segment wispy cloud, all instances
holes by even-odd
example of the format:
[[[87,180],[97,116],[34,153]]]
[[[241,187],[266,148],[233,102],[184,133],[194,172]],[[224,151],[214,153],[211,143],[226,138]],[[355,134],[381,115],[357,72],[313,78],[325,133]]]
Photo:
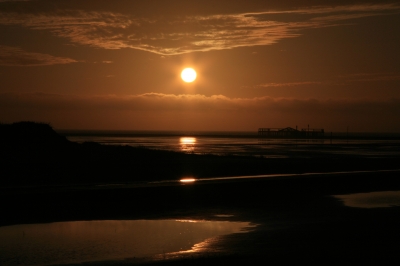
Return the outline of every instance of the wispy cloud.
[[[306,81],[304,82],[299,82],[281,83],[268,83],[260,84],[253,87],[295,87],[309,85],[317,85],[323,83],[321,82],[310,81]]]
[[[341,25],[341,21],[360,18],[368,16],[376,16],[396,13],[400,12],[400,4],[378,4],[374,5],[356,5],[325,7],[314,7],[303,9],[271,11],[251,13],[215,15],[149,19],[111,12],[63,11],[56,10],[52,12],[36,14],[30,13],[0,12],[0,25],[21,25],[36,30],[50,30],[54,35],[68,39],[72,43],[110,49],[132,48],[163,55],[174,55],[193,52],[228,49],[238,47],[268,45],[276,43],[284,39],[297,37],[303,34],[302,31],[306,29]],[[294,13],[299,15],[296,21],[288,20],[288,16]],[[276,15],[280,15],[279,21]]]
[[[2,2],[27,2],[32,0],[0,0],[0,4]]]
[[[348,85],[356,83],[371,82],[381,82],[400,81],[400,73],[355,73],[351,74],[336,76],[326,80],[320,81],[313,81],[291,82],[275,82],[259,84],[251,86],[246,86],[243,88],[263,88],[280,87],[284,88],[285,87],[296,87],[300,88],[304,86],[315,85]]]
[[[79,62],[73,59],[61,57],[56,57],[51,55],[39,53],[29,52],[19,48],[7,46],[0,46],[0,65],[7,66],[40,66],[62,64],[66,64]]]
[[[212,113],[218,111],[225,111],[229,112],[234,111],[256,113],[261,112],[285,112],[292,111],[304,113],[327,114],[336,112],[348,115],[352,113],[362,114],[367,116],[379,109],[384,110],[391,110],[400,116],[400,99],[389,99],[385,100],[369,99],[330,99],[326,100],[308,99],[282,98],[275,98],[267,96],[250,98],[232,98],[222,95],[207,96],[199,94],[184,94],[178,95],[172,94],[156,93],[152,92],[138,95],[128,95],[124,96],[108,95],[89,96],[53,94],[45,93],[0,93],[0,106],[3,108],[15,108],[19,109],[27,108],[63,110],[94,110],[98,109],[119,111],[123,110],[136,111],[197,111],[207,113]]]
[[[284,10],[268,11],[258,12],[244,13],[247,15],[254,15],[277,14],[303,14],[301,15],[308,14],[321,14],[344,13],[350,13],[371,12],[390,11],[399,10],[399,5],[392,3],[386,3],[382,4],[363,4],[349,5],[327,6],[316,6],[305,8],[301,8],[289,10]]]

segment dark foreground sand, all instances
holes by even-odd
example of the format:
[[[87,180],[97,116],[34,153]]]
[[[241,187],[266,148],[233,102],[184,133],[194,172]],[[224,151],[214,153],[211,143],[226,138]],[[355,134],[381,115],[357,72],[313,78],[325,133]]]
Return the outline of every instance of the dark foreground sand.
[[[284,265],[300,263],[330,265],[375,265],[390,264],[400,259],[400,207],[370,209],[350,208],[345,206],[331,195],[382,190],[400,190],[397,171],[350,174],[318,175],[284,178],[271,178],[199,183],[190,185],[157,185],[134,187],[119,186],[113,187],[77,186],[34,189],[15,188],[1,191],[2,213],[1,224],[37,223],[57,221],[111,219],[161,219],[170,218],[239,220],[252,222],[259,225],[246,234],[236,234],[222,237],[212,243],[201,253],[193,253],[172,258],[168,255],[160,260],[151,262],[135,259],[129,259],[122,261],[85,263],[85,265],[151,264],[160,265],[184,265],[257,264]],[[235,216],[227,218],[217,218],[217,214],[230,214]]]

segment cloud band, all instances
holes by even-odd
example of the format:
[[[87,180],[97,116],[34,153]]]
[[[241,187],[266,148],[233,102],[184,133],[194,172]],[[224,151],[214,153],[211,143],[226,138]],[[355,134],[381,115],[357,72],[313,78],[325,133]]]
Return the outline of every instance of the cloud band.
[[[113,124],[115,119],[122,122],[120,128],[131,129],[157,129],[157,126],[163,125],[171,129],[201,129],[206,130],[207,126],[221,130],[253,130],[259,127],[281,127],[299,123],[304,125],[308,123],[335,130],[339,127],[349,125],[361,131],[400,131],[400,99],[376,100],[372,99],[356,100],[323,100],[262,97],[252,98],[231,98],[221,95],[208,96],[202,95],[181,95],[154,93],[126,96],[86,96],[62,95],[39,93],[1,93],[0,98],[0,114],[7,114],[7,116],[0,115],[0,120],[37,120],[47,122],[51,121],[60,127],[67,127],[78,128],[77,122],[84,119],[89,126],[92,121],[94,128],[100,124],[107,128],[117,128]],[[187,117],[187,122],[182,122],[183,117]],[[130,124],[132,120],[136,121],[135,125]],[[68,122],[73,116],[75,121]]]

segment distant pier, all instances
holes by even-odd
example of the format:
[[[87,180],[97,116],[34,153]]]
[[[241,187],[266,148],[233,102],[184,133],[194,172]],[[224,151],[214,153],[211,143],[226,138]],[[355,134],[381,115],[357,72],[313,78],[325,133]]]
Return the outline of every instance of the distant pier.
[[[273,138],[322,138],[325,136],[324,131],[324,129],[311,129],[309,128],[298,130],[296,126],[296,128],[287,127],[285,128],[259,128],[258,131],[258,136],[262,137]]]

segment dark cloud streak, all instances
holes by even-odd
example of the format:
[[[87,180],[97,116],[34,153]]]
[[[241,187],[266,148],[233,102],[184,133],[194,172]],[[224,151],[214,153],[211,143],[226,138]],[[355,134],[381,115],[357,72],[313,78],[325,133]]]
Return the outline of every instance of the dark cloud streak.
[[[41,66],[61,64],[67,64],[79,62],[73,59],[62,57],[56,57],[51,55],[39,53],[29,52],[24,50],[20,48],[5,46],[0,45],[0,65],[7,66]]]

